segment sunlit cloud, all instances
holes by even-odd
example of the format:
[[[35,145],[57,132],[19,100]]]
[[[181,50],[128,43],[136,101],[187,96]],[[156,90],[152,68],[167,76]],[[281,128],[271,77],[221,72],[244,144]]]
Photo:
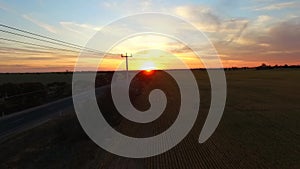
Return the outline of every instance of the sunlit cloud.
[[[277,3],[269,5],[262,7],[255,8],[254,10],[258,11],[263,10],[279,10],[287,8],[299,8],[300,3],[295,1],[290,1],[292,2],[285,2]]]
[[[200,29],[203,31],[208,32],[214,32],[218,31],[219,28],[221,23],[220,19],[210,8],[203,6],[179,6],[174,9],[176,15],[180,16],[186,19],[194,24]]]
[[[100,27],[99,27],[87,24],[80,24],[72,22],[68,22],[62,21],[61,20],[60,25],[67,30],[77,34],[82,35],[89,38],[94,34],[102,28]]]
[[[21,16],[26,19],[40,27],[52,33],[57,33],[57,32],[56,28],[46,23],[40,21],[36,19],[29,15],[24,14],[24,15]]]

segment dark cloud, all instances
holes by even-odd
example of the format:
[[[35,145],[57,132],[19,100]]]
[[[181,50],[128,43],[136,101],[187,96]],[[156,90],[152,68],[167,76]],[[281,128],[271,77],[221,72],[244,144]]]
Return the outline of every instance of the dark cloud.
[[[300,64],[300,22],[299,18],[295,18],[288,21],[277,23],[273,25],[265,32],[256,29],[247,31],[247,33],[242,37],[252,43],[235,43],[227,44],[221,41],[216,42],[214,43],[217,49],[220,54],[230,56],[222,58],[225,60],[255,61],[259,62],[286,63],[293,63]]]
[[[283,22],[271,28],[269,32],[269,37],[268,35],[267,39],[263,39],[262,42],[269,43],[274,49],[283,50],[298,50],[300,47],[300,17],[299,17],[297,18],[296,18],[286,22]]]

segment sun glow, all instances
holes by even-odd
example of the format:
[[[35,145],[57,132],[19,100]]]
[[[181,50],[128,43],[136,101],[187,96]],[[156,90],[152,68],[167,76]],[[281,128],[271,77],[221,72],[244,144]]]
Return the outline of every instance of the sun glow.
[[[156,69],[154,62],[150,61],[145,62],[141,67],[141,70],[147,71],[151,71]]]
[[[156,68],[154,62],[151,61],[147,61],[142,65],[140,70],[142,70],[145,75],[152,75],[154,71]]]

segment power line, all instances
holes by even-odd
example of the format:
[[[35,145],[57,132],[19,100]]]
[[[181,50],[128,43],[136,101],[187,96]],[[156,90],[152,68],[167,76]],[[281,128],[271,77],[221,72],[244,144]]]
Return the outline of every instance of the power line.
[[[15,35],[18,36],[19,36],[31,39],[40,41],[53,44],[55,45],[59,45],[71,48],[82,50],[82,49],[77,47],[73,47],[68,45],[63,44],[50,41],[46,40],[33,37],[32,37],[25,35],[17,33],[16,33],[9,31],[4,30],[0,30],[0,32],[2,32]],[[96,53],[97,52],[94,52],[95,51],[90,51],[88,52]],[[98,53],[97,51],[98,55],[99,53],[99,52]]]
[[[42,45],[41,45],[33,43],[25,42],[11,39],[1,38],[0,39],[1,40],[8,41],[18,43],[29,45],[34,46],[36,46],[48,49],[53,49],[63,51],[65,51],[78,53],[81,51],[77,51],[66,49],[58,48]]]
[[[81,49],[82,51],[82,49],[86,49],[86,51],[91,51],[96,52],[103,53],[103,52],[93,49],[85,47],[71,43],[56,39],[46,36],[38,34],[24,30],[14,27],[3,24],[0,24],[1,27],[3,27],[14,30],[25,33],[36,36],[47,39],[61,43],[67,44],[73,46],[74,48],[74,46]]]

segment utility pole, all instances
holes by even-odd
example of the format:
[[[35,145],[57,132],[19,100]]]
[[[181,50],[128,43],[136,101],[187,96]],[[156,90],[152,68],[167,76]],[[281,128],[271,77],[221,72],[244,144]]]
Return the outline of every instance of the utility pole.
[[[121,54],[122,59],[124,56],[126,60],[126,77],[127,83],[129,78],[128,71],[128,57],[133,57],[132,56],[132,54],[130,55],[131,56],[127,55],[127,52],[126,55]]]

